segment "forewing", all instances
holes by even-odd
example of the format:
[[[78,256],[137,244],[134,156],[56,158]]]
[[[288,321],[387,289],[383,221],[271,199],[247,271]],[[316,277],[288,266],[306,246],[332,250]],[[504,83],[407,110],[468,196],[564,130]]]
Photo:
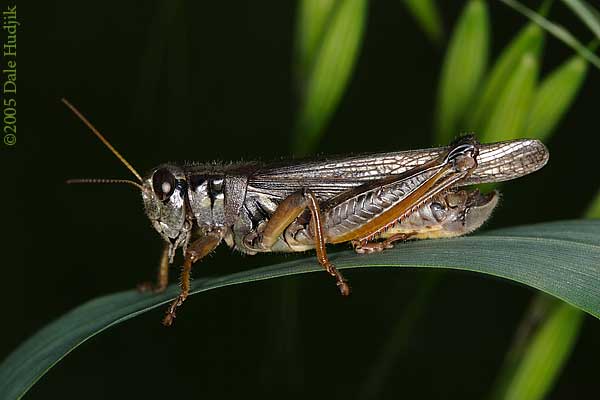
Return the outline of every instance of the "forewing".
[[[266,194],[278,198],[283,198],[300,189],[307,188],[313,191],[322,200],[330,198],[350,189],[371,181],[402,173],[421,165],[447,152],[450,146],[436,148],[386,153],[370,154],[341,158],[336,158],[314,161],[300,161],[296,163],[276,164],[259,169],[248,181],[248,190]],[[531,173],[543,167],[548,160],[548,152],[545,146],[537,140],[523,139],[489,144],[479,144],[478,167],[466,178],[460,181],[456,186],[464,186],[481,183],[499,182],[514,179]]]
[[[333,158],[321,160],[302,161],[295,163],[270,165],[257,171],[249,180],[248,185],[250,190],[271,195],[275,197],[283,198],[297,190],[307,188],[311,190],[321,199],[328,199],[342,192],[370,181],[377,180],[393,175],[403,173],[428,161],[442,154],[448,148],[436,148],[419,150],[388,153],[367,154],[342,158]]]

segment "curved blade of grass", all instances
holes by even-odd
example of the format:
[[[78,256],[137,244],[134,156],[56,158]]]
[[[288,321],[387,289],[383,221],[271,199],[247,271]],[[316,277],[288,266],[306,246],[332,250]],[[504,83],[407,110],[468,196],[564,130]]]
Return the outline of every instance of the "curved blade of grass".
[[[434,0],[402,0],[403,3],[433,43],[440,43],[443,33],[442,20],[438,9]]]
[[[332,10],[333,13],[326,24],[320,44],[314,54],[313,60],[300,61],[299,65],[307,65],[307,73],[301,72],[300,76],[306,76],[306,80],[303,85],[301,108],[296,128],[296,142],[294,147],[299,154],[307,153],[318,142],[320,135],[333,113],[349,80],[351,73],[356,61],[363,34],[367,13],[366,0],[338,1]],[[306,22],[307,26],[316,26],[319,24]]]
[[[467,270],[509,279],[546,292],[600,318],[600,220],[580,220],[548,223],[496,230],[470,237],[410,242],[389,251],[362,257],[348,251],[332,254],[330,260],[340,268],[411,267],[437,268]],[[77,346],[105,329],[169,302],[178,292],[177,286],[171,286],[166,293],[157,295],[143,294],[132,291],[118,293],[93,300],[77,308],[45,327],[15,350],[0,366],[0,399],[18,399],[47,371]],[[229,286],[261,280],[316,271],[323,273],[322,269],[312,258],[283,263],[220,277],[195,280],[192,285],[192,294]],[[355,295],[361,295],[359,287],[355,281]]]
[[[485,71],[487,63],[489,44],[489,21],[487,5],[483,0],[471,0],[466,6],[457,23],[451,38],[442,68],[438,96],[438,108],[436,124],[437,143],[448,143],[458,134],[459,124],[477,89]]]
[[[492,142],[505,140],[513,136],[524,129],[530,109],[538,72],[538,61],[535,55],[531,53],[525,53],[508,81],[499,93],[497,102],[490,114],[489,119],[481,133],[481,138],[482,142]]]
[[[586,2],[581,0],[562,0],[562,2],[566,4],[588,27],[596,36],[600,40],[600,12],[592,6]]]
[[[477,131],[481,129],[487,121],[486,117],[490,114],[498,99],[501,92],[517,67],[525,54],[532,54],[539,57],[544,41],[544,34],[542,28],[532,23],[521,30],[521,31],[504,49],[485,80],[482,92],[478,97],[471,110],[467,115],[467,125],[469,129]]]
[[[533,99],[526,130],[528,137],[536,138],[542,140],[546,139],[551,132],[558,124],[561,118],[570,107],[586,76],[588,65],[584,58],[579,56],[575,56],[559,67],[543,80],[535,94]]]
[[[524,6],[519,2],[512,0],[500,0],[543,28],[545,30],[558,39],[573,49],[581,56],[595,66],[600,69],[600,58],[582,44],[567,30],[563,27],[548,20],[538,13]]]

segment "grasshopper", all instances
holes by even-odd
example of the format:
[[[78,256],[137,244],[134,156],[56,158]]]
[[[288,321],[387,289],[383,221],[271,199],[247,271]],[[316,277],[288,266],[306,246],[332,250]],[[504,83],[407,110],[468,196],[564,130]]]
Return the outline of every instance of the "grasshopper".
[[[350,242],[357,253],[370,253],[392,248],[395,242],[411,239],[454,237],[469,233],[480,227],[490,216],[500,199],[497,190],[483,195],[479,190],[464,188],[475,184],[507,181],[532,173],[545,165],[550,156],[546,148],[539,140],[523,139],[481,145],[473,136],[461,137],[446,147],[272,164],[253,162],[226,164],[205,163],[180,165],[161,164],[142,177],[75,107],[63,98],[64,102],[136,177],[138,182],[121,179],[72,179],[67,183],[126,183],[137,187],[141,192],[147,216],[164,241],[157,282],[140,286],[141,290],[164,291],[168,284],[168,270],[178,248],[182,249],[184,261],[180,277],[181,291],[167,309],[163,322],[168,327],[174,322],[177,308],[188,298],[192,265],[210,253],[222,242],[239,251],[251,255],[261,252],[296,252],[314,249],[319,263],[335,280],[341,294],[350,295],[350,286],[340,271],[329,261],[325,245]]]

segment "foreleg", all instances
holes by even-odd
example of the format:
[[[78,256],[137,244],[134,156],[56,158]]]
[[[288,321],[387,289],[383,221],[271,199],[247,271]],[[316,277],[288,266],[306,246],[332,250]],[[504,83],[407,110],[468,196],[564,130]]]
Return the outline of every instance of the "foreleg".
[[[196,240],[189,245],[185,253],[185,257],[180,279],[180,293],[173,301],[168,308],[162,323],[166,326],[170,326],[173,322],[176,316],[176,311],[177,307],[181,306],[188,296],[190,289],[190,274],[193,263],[203,258],[215,249],[221,241],[222,237],[220,233],[215,232],[213,233],[209,233]]]

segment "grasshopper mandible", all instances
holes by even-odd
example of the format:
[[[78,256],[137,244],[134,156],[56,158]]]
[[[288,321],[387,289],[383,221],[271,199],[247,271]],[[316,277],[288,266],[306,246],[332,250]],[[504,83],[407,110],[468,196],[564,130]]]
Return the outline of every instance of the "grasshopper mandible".
[[[177,249],[182,248],[184,260],[180,278],[181,291],[167,309],[163,324],[168,326],[173,323],[177,309],[187,298],[190,288],[190,276],[192,265],[211,252],[222,242],[239,251],[251,255],[261,252],[295,252],[315,249],[318,262],[334,278],[342,296],[350,293],[348,282],[328,259],[325,244],[350,242],[357,253],[368,253],[391,248],[396,241],[460,236],[479,228],[490,216],[500,197],[496,190],[486,194],[463,188],[474,184],[506,181],[526,175],[543,167],[550,156],[541,141],[526,139],[487,144],[479,144],[472,135],[461,137],[447,147],[273,164],[250,162],[231,164],[161,164],[142,177],[75,107],[63,98],[64,102],[136,177],[138,182],[121,179],[72,179],[67,183],[129,183],[141,191],[147,217],[165,241],[156,284],[143,284],[140,289],[163,292],[168,284],[168,270]]]

